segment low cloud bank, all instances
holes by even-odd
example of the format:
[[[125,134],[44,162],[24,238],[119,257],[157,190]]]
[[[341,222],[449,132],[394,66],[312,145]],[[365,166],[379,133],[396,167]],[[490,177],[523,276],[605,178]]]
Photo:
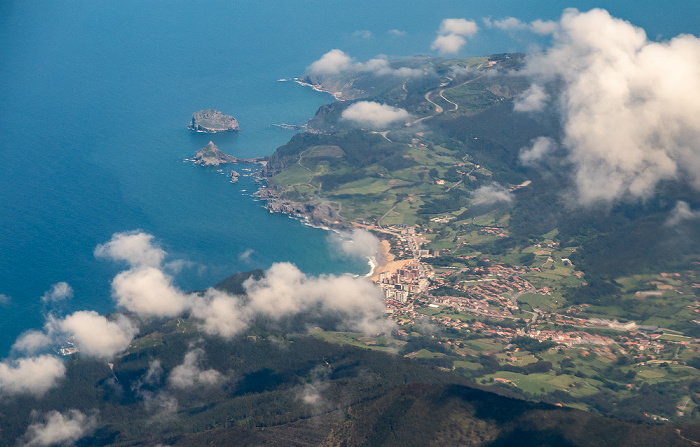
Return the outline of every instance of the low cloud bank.
[[[488,28],[496,28],[505,31],[527,31],[541,35],[547,35],[552,34],[557,30],[558,26],[556,22],[550,21],[545,21],[538,19],[528,23],[524,22],[519,19],[512,17],[506,17],[506,18],[495,20],[491,20],[491,18],[484,18],[483,21],[484,25]]]
[[[110,321],[105,317],[93,311],[78,311],[55,323],[66,335],[68,339],[73,341],[82,354],[100,358],[109,358],[125,350],[129,345],[138,331],[134,324],[129,319],[122,315],[117,315],[114,321]]]
[[[682,223],[691,220],[700,220],[700,210],[691,210],[690,206],[687,202],[683,201],[678,201],[675,207],[670,213],[668,218],[665,224],[671,227],[677,226]]]
[[[528,166],[534,165],[553,151],[556,147],[556,142],[552,139],[548,137],[536,137],[531,143],[530,147],[525,147],[520,149],[519,159],[522,164]]]
[[[369,101],[360,101],[353,104],[343,111],[341,115],[342,119],[375,128],[383,128],[391,124],[408,121],[411,115],[404,109]]]
[[[506,204],[513,202],[513,196],[511,192],[498,183],[495,182],[488,185],[484,185],[472,192],[472,199],[471,201],[472,205],[483,205]]]
[[[83,437],[88,435],[93,431],[97,424],[96,416],[92,415],[88,416],[80,411],[73,409],[63,413],[56,411],[51,411],[44,416],[41,421],[30,424],[24,437],[24,446],[39,446],[64,445],[71,445]]]
[[[263,317],[276,321],[285,318],[312,312],[320,312],[336,316],[342,316],[344,328],[372,334],[382,332],[390,332],[394,325],[383,316],[384,304],[380,291],[367,279],[348,276],[325,275],[318,277],[311,277],[304,274],[295,266],[289,263],[276,263],[259,279],[250,278],[243,284],[248,296],[244,298],[230,295],[211,289],[201,297],[197,297],[192,307],[192,315],[203,320],[202,329],[209,334],[230,338],[245,330],[256,317]]]
[[[202,293],[184,293],[173,284],[173,278],[160,269],[167,253],[155,245],[153,236],[140,232],[116,233],[107,244],[98,246],[95,255],[129,263],[129,268],[116,276],[112,283],[113,295],[118,306],[128,311],[132,318],[119,314],[109,319],[93,311],[77,311],[63,318],[49,315],[43,329],[27,331],[18,338],[12,352],[33,355],[40,350],[71,343],[85,356],[106,359],[126,350],[138,332],[138,320],[154,317],[172,317],[189,314],[201,320],[201,329],[211,335],[230,338],[246,330],[257,317],[277,321],[307,313],[315,315],[322,314],[340,318],[345,329],[369,333],[390,332],[394,325],[384,318],[384,304],[380,291],[367,279],[348,276],[325,275],[318,277],[307,276],[291,263],[274,263],[261,279],[249,278],[243,285],[248,295],[236,296],[211,288]],[[67,371],[61,359],[52,355],[41,355],[0,362],[0,395],[24,394],[41,395],[58,383]],[[214,385],[223,379],[218,371],[200,369],[203,351],[195,349],[188,352],[183,363],[172,371],[167,382],[174,388]],[[340,249],[353,256],[369,256],[378,252],[378,240],[368,232],[356,231],[339,240]],[[171,408],[169,399],[153,401]],[[156,380],[155,369],[150,380]]]
[[[380,331],[387,328],[378,322],[383,319],[384,304],[379,292],[372,283],[364,279],[330,275],[318,277],[308,277],[292,264],[286,263],[273,264],[260,280],[250,279],[243,284],[247,294],[246,298],[230,295],[215,289],[209,289],[202,294],[186,294],[173,285],[173,278],[154,265],[138,265],[118,274],[113,283],[113,293],[118,305],[143,318],[183,315],[186,311],[203,320],[202,329],[210,334],[229,338],[245,330],[256,317],[266,317],[278,320],[286,316],[302,314],[314,308],[320,308],[327,312],[344,314],[348,327],[371,332]],[[376,253],[378,245],[375,237],[368,233],[359,232],[351,234],[350,239],[345,241],[344,248],[353,254],[364,253]],[[139,253],[151,253],[158,248],[151,246],[152,236],[133,232],[115,235],[112,240],[120,243],[111,245],[116,249],[122,244],[129,246],[139,246]],[[163,257],[144,256],[148,259],[156,259],[162,263]],[[123,333],[129,335],[128,327],[122,325]]]
[[[533,85],[516,103],[516,109],[524,111],[542,110],[547,107],[545,85],[559,88],[557,109],[561,111],[564,135],[559,145],[568,151],[568,160],[574,168],[574,177],[579,203],[586,205],[624,200],[644,200],[654,194],[660,182],[674,180],[685,182],[695,189],[700,189],[700,96],[700,38],[690,35],[681,35],[666,41],[649,41],[643,30],[600,9],[583,12],[573,9],[566,9],[552,32],[552,45],[544,51],[529,56],[525,67],[520,73],[533,77]],[[514,20],[492,25],[506,28],[520,26]]]
[[[204,351],[198,348],[190,351],[186,354],[183,363],[173,368],[168,378],[168,382],[171,387],[179,389],[184,389],[194,387],[205,387],[217,385],[223,380],[223,375],[214,369],[204,370],[200,369],[201,360],[204,355]]]
[[[4,361],[0,363],[0,394],[12,395],[17,394],[28,394],[36,396],[40,396],[50,389],[54,387],[65,374],[66,369],[61,359],[51,355],[43,355],[36,357],[23,358],[12,361]]]
[[[138,332],[137,325],[124,315],[117,315],[111,320],[93,311],[77,311],[63,318],[49,315],[43,330],[30,330],[20,335],[12,347],[12,351],[33,354],[49,347],[71,343],[85,355],[97,358],[109,358],[125,350]]]
[[[520,112],[524,112],[543,111],[549,99],[549,96],[543,87],[535,83],[534,83],[514,101],[514,110]]]
[[[331,404],[323,395],[327,390],[329,386],[328,377],[328,370],[322,366],[318,366],[309,372],[312,378],[311,382],[305,384],[297,393],[297,399],[301,400],[304,404],[313,408],[314,412],[319,412],[326,411],[331,408]]]
[[[347,232],[331,233],[329,239],[331,246],[348,256],[362,259],[371,258],[377,258],[380,253],[380,240],[373,234],[367,230],[359,229],[354,229],[353,231]]]
[[[371,59],[366,62],[356,62],[348,55],[340,49],[333,49],[326,53],[318,60],[312,63],[307,69],[308,74],[315,76],[325,76],[338,74],[342,72],[370,73],[380,76],[394,76],[404,78],[408,78],[420,76],[424,74],[423,70],[404,67],[392,68],[389,63],[385,58],[379,57]]]

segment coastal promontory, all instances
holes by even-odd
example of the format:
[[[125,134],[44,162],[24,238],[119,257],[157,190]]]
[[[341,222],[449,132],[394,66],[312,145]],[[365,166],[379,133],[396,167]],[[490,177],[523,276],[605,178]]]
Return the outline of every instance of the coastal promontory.
[[[237,120],[233,116],[226,115],[219,111],[210,109],[195,112],[189,125],[189,129],[199,132],[206,133],[213,133],[229,131],[236,131],[240,130]]]
[[[227,163],[237,163],[237,158],[222,152],[211,140],[206,146],[198,150],[194,159],[196,163],[205,166],[216,166]]]

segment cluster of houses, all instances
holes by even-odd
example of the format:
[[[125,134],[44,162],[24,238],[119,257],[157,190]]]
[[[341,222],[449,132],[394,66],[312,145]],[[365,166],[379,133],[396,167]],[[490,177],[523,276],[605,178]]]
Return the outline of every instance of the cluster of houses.
[[[503,309],[490,306],[487,301],[472,298],[447,296],[427,296],[428,300],[433,303],[457,308],[458,310],[466,312],[473,315],[500,320],[513,318],[512,313],[508,310],[503,310]]]
[[[518,308],[514,299],[504,296],[534,290],[530,283],[519,276],[525,270],[518,268],[495,265],[488,267],[474,267],[471,271],[478,275],[489,275],[497,277],[487,281],[482,281],[473,284],[466,282],[454,284],[441,278],[435,278],[433,289],[441,287],[448,286],[466,293],[475,299],[456,297],[434,297],[436,303],[451,305],[468,311],[473,305],[472,301],[483,301],[490,302],[506,310],[514,310]],[[508,311],[503,318],[513,318]]]
[[[518,335],[523,336],[527,336],[541,342],[546,340],[550,340],[563,345],[570,347],[577,345],[610,345],[616,343],[612,338],[590,333],[583,331],[577,331],[569,332],[533,329],[528,330],[520,329]]]
[[[520,275],[534,269],[526,267],[518,267],[499,265],[483,265],[466,269],[475,281],[450,281],[449,273],[432,277],[432,286],[428,280],[425,265],[420,262],[420,257],[439,256],[439,252],[430,252],[420,249],[425,240],[415,227],[394,226],[402,236],[398,246],[399,250],[413,255],[414,259],[404,263],[403,267],[395,271],[380,273],[377,283],[383,293],[389,318],[401,325],[408,325],[427,320],[434,324],[467,332],[478,332],[486,337],[499,338],[505,342],[523,336],[542,341],[550,340],[569,347],[588,345],[593,350],[609,351],[609,345],[616,345],[622,351],[633,350],[659,353],[665,346],[658,338],[662,334],[657,326],[639,326],[635,323],[595,318],[584,319],[570,314],[577,311],[572,308],[568,314],[550,313],[538,311],[539,321],[565,326],[613,329],[621,332],[613,338],[582,330],[568,331],[539,328],[534,319],[518,328],[472,320],[468,323],[456,317],[444,315],[430,316],[417,311],[411,298],[421,294],[421,301],[431,307],[451,306],[462,312],[491,320],[501,321],[515,318],[513,312],[518,310],[516,296],[526,292],[549,294],[548,288],[536,289]],[[462,292],[457,296],[432,295],[431,291],[442,287],[450,287]],[[502,228],[494,226],[481,229],[485,233],[500,236],[503,232]],[[548,244],[548,248],[556,248],[557,242]]]
[[[506,237],[507,235],[507,230],[501,227],[497,226],[495,227],[487,227],[480,229],[481,233],[489,235],[493,235],[501,237]]]
[[[383,293],[385,300],[391,300],[406,303],[410,295],[413,295],[425,292],[428,288],[429,282],[421,272],[421,266],[418,261],[412,260],[405,263],[403,267],[393,272],[384,272],[380,273],[377,283]]]

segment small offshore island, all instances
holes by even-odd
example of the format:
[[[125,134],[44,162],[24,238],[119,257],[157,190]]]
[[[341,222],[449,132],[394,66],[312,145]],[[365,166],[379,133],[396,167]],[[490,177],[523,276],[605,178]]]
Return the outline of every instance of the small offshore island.
[[[196,164],[204,166],[219,166],[220,164],[237,163],[258,163],[264,165],[265,167],[267,159],[263,157],[240,159],[222,152],[211,140],[207,145],[197,151],[193,159],[187,159],[184,161],[192,161]],[[237,183],[241,175],[241,174],[234,170],[230,170],[230,183]]]
[[[229,131],[236,131],[240,130],[237,120],[234,117],[224,114],[218,110],[209,109],[205,110],[201,110],[194,113],[188,128],[197,132],[208,133],[215,133]]]
[[[221,164],[232,163],[236,163],[238,159],[221,151],[211,140],[207,145],[197,151],[194,160],[195,163],[204,166],[217,166]]]

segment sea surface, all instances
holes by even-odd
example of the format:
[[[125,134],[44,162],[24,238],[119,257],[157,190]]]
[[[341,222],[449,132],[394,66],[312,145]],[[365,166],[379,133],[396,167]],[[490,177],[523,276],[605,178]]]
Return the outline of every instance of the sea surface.
[[[291,1],[158,1],[22,1],[0,1],[0,358],[5,357],[16,337],[27,329],[41,327],[46,315],[89,309],[104,313],[115,309],[110,294],[110,281],[124,266],[93,257],[94,248],[117,232],[140,230],[150,233],[169,254],[166,261],[184,261],[175,283],[184,290],[203,289],[237,271],[269,267],[273,262],[290,261],[309,275],[368,272],[367,260],[340,258],[329,245],[326,231],[305,226],[285,216],[268,212],[250,195],[257,189],[251,176],[229,184],[227,165],[221,172],[182,161],[212,139],[224,152],[240,157],[267,156],[296,133],[273,125],[283,123],[302,125],[332,96],[289,82],[277,81],[301,75],[309,64],[331,49],[339,48],[361,62],[381,54],[394,57],[436,53],[429,48],[444,17],[484,18],[557,19],[565,7],[575,6],[583,11],[599,5],[645,29],[651,38],[668,38],[683,32],[696,33],[700,17],[696,2],[572,2],[552,1],[542,5],[520,1]],[[546,45],[546,38],[483,28],[457,56],[474,56],[511,51],[524,51]],[[194,111],[211,107],[237,117],[242,130],[236,133],[208,135],[189,132],[186,127]],[[68,282],[76,292],[71,300],[48,308],[39,298],[58,281]],[[238,166],[233,167],[243,174],[257,166]]]

